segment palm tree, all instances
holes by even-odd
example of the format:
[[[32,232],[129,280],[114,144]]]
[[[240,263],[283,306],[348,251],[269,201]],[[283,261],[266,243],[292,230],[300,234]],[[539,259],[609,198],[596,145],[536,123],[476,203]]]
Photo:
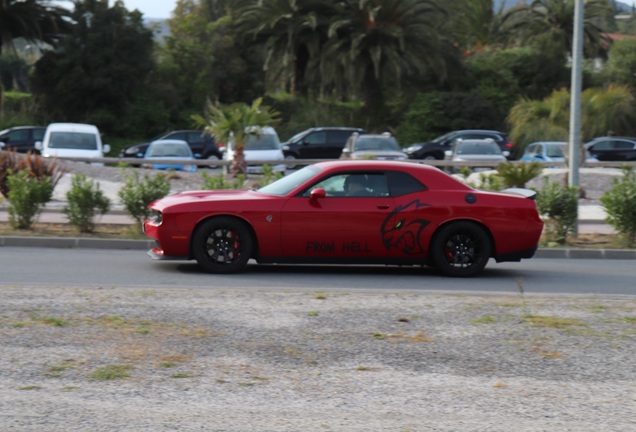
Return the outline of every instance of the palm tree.
[[[548,39],[549,43],[559,45],[566,52],[571,52],[574,23],[575,0],[534,0],[529,4],[521,4],[511,9],[504,14],[503,21],[504,26],[510,37],[522,44]],[[612,41],[604,35],[604,30],[597,24],[611,12],[611,6],[607,0],[586,0],[584,6],[584,45],[586,53],[589,57],[606,53]]]
[[[493,0],[463,0],[458,2],[454,2],[449,5],[453,16],[452,25],[453,33],[464,50],[464,56],[470,55],[474,52],[481,52],[500,45],[504,42],[502,26],[504,9],[506,2],[502,1],[497,11],[495,11]]]
[[[61,7],[53,5],[51,1],[41,0],[0,0],[0,55],[4,47],[13,47],[13,41],[18,38],[22,38],[29,42],[40,42],[52,45],[56,45],[61,34],[68,32],[71,27],[70,21],[64,19],[70,15],[69,11]]]
[[[403,78],[431,72],[441,78],[446,77],[446,59],[456,51],[441,29],[446,17],[446,12],[438,1],[432,0],[344,0],[337,3],[337,14],[329,27],[327,43],[322,51],[321,70],[323,88],[334,89],[335,93],[349,97],[355,96],[360,92],[373,121],[373,114],[381,112],[383,104],[382,83],[390,83],[397,88]]]
[[[306,94],[308,89],[307,76],[310,61],[319,57],[321,48],[326,40],[327,28],[330,18],[334,14],[334,10],[330,3],[318,0],[308,0],[300,2],[296,0],[273,0],[259,1],[247,0],[238,10],[237,26],[239,32],[243,31],[255,40],[264,44],[266,55],[264,68],[269,74],[270,81],[282,83],[282,86],[292,94],[299,93]]]
[[[553,92],[551,96],[542,100],[523,100],[513,107],[510,112],[507,122],[511,125],[510,136],[513,142],[527,145],[532,142],[549,140],[562,141],[567,141],[569,136],[570,95],[568,90],[562,89]],[[606,88],[590,88],[583,91],[581,95],[581,140],[580,145],[581,163],[586,160],[583,144],[595,137],[610,134],[614,132],[619,133],[629,129],[634,120],[634,98],[629,87],[620,85],[611,85]]]
[[[277,125],[280,120],[278,112],[267,106],[262,106],[262,98],[258,98],[250,105],[242,103],[234,103],[229,105],[209,103],[204,117],[196,115],[192,117],[198,125],[203,126],[206,133],[214,136],[217,140],[228,143],[231,139],[234,143],[234,160],[230,170],[233,176],[246,173],[247,169],[244,154],[244,149],[248,135],[258,135],[261,127]]]

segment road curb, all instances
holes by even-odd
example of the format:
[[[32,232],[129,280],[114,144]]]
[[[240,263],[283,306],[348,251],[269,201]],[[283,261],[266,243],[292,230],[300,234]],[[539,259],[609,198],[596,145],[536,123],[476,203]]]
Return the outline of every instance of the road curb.
[[[2,236],[0,236],[0,247],[31,247],[71,249],[75,248],[90,249],[139,250],[148,250],[154,246],[154,240],[104,239],[84,238],[46,237],[3,236]]]
[[[51,248],[72,249],[76,248],[87,249],[136,250],[149,250],[155,245],[153,240],[100,239],[90,238],[39,237],[13,236],[0,236],[0,247],[30,247]],[[535,258],[561,259],[605,259],[636,260],[636,250],[630,249],[588,249],[556,248],[539,248],[535,254]]]

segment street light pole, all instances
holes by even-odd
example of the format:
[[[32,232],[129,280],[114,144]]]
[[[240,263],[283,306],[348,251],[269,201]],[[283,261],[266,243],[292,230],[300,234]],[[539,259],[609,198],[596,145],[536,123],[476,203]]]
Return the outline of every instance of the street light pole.
[[[579,170],[581,134],[581,101],[582,79],[583,32],[584,0],[575,0],[573,41],[572,46],[571,94],[570,115],[569,142],[569,186],[579,187]],[[574,236],[578,235],[578,214],[577,220],[574,226]]]

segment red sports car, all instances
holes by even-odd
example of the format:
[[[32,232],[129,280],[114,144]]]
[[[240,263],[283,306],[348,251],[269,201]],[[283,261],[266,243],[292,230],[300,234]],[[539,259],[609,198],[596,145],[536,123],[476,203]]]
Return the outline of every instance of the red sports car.
[[[232,273],[244,269],[250,258],[262,263],[425,265],[433,266],[450,276],[472,276],[481,272],[491,257],[498,261],[517,261],[534,256],[543,227],[534,199],[534,190],[514,189],[497,193],[476,190],[434,167],[407,162],[385,161],[331,161],[308,166],[258,190],[190,191],[171,195],[149,204],[154,213],[144,224],[145,233],[157,243],[148,253],[156,259],[195,259],[202,268],[213,273]]]

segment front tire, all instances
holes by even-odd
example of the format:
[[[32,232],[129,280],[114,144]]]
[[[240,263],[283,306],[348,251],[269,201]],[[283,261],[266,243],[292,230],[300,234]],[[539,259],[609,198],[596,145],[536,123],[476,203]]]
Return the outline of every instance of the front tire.
[[[217,155],[213,154],[210,154],[206,159],[211,162],[217,162],[221,160]],[[218,169],[222,166],[221,165],[215,164],[210,164],[209,166],[208,164],[208,169],[212,169],[213,170]]]
[[[204,222],[195,232],[193,238],[193,255],[199,265],[207,272],[225,274],[238,272],[244,269],[251,256],[253,249],[253,240],[250,232],[246,225],[239,220],[227,217],[218,217]]]
[[[435,235],[431,247],[431,253],[434,264],[446,275],[456,277],[470,277],[479,274],[485,267],[490,257],[492,248],[490,237],[483,228],[475,223],[466,221],[464,222],[454,222],[444,227]]]
[[[297,158],[292,154],[289,154],[285,155],[285,161],[288,162],[292,162],[296,161]],[[286,169],[289,170],[295,169],[297,165],[293,163],[289,163],[287,164],[286,165]]]

